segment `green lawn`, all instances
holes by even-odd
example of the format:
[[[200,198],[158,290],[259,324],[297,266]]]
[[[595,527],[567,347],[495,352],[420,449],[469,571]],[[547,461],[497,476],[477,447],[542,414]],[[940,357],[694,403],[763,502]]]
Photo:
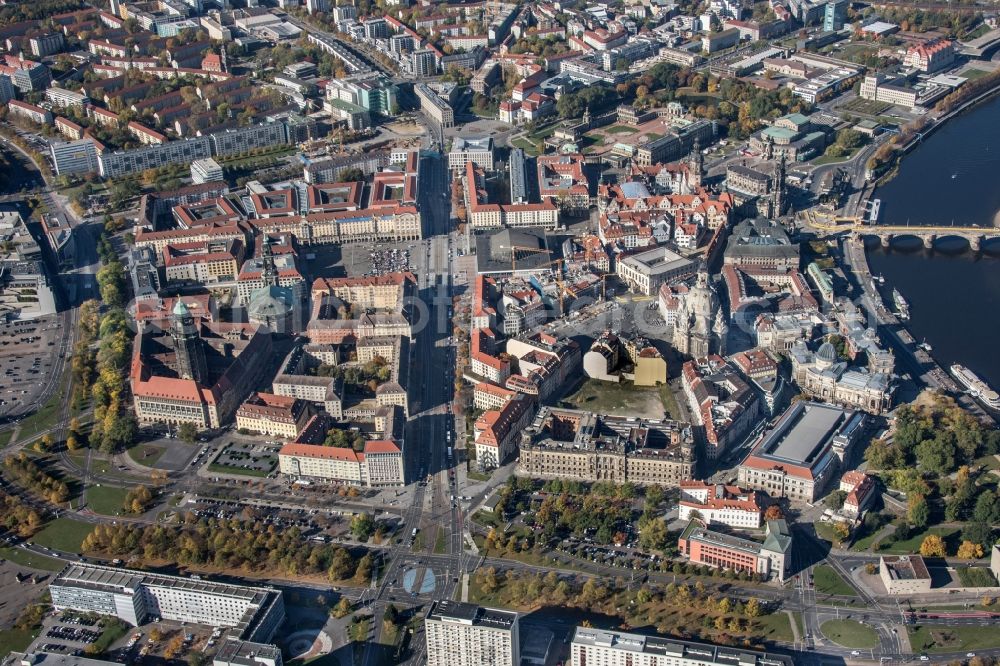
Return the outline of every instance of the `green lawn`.
[[[973,80],[980,78],[989,74],[990,72],[984,70],[976,69],[970,69],[960,73],[960,76]]]
[[[136,463],[149,467],[155,467],[155,464],[164,454],[168,450],[166,446],[147,444],[139,444],[128,449],[127,454]]]
[[[127,633],[129,626],[120,620],[108,618],[107,623],[98,639],[94,642],[93,646],[99,654],[106,652],[111,645]]]
[[[615,125],[603,130],[609,134],[633,134],[637,132],[637,128],[632,127],[623,125]]]
[[[892,104],[872,100],[868,100],[858,97],[839,107],[840,110],[876,116],[880,115],[892,107]]]
[[[992,572],[987,567],[958,567],[956,571],[963,587],[997,587],[997,581]]]
[[[844,647],[851,648],[875,648],[878,644],[878,637],[875,631],[868,626],[852,620],[829,620],[821,625],[820,630],[828,639]]]
[[[908,628],[911,647],[914,652],[942,653],[981,649],[989,649],[1000,647],[1000,632],[985,630],[981,627],[965,626],[944,627],[940,626],[915,626]]]
[[[990,454],[981,457],[975,460],[974,463],[993,471],[1000,470],[1000,460],[996,457],[998,456]]]
[[[13,651],[19,652],[23,652],[38,634],[38,630],[29,630],[7,629],[0,631],[0,657],[4,657]]]
[[[794,641],[794,635],[792,631],[790,620],[786,613],[780,611],[767,615],[753,619],[753,634],[756,636],[766,640],[784,642],[790,643]]]
[[[77,553],[81,552],[81,545],[83,540],[94,529],[94,525],[69,518],[57,518],[51,522],[31,539],[35,544],[65,552]]]
[[[28,551],[18,548],[11,548],[5,547],[0,549],[0,558],[2,558],[24,567],[41,570],[54,572],[62,570],[65,566],[65,562],[58,559],[32,553]]]
[[[104,485],[87,488],[86,494],[87,507],[96,513],[110,516],[121,515],[123,513],[123,504],[128,493],[128,489]]]
[[[11,438],[13,434],[13,429],[0,433],[0,447],[6,447],[10,442]]]
[[[846,582],[842,578],[833,568],[827,565],[819,565],[813,568],[815,588],[818,593],[846,596],[856,596],[856,591]]]
[[[883,552],[889,554],[913,554],[918,552],[922,541],[928,534],[938,534],[949,545],[949,551],[953,549],[953,545],[948,541],[954,541],[959,533],[959,528],[944,528],[934,527],[917,534],[905,540],[888,543],[884,538],[879,545],[879,552]]]
[[[540,154],[540,153],[537,147],[534,143],[523,137],[519,137],[512,140],[513,146],[520,148],[530,155],[536,156]]]
[[[445,554],[447,551],[447,546],[445,529],[443,527],[439,527],[437,533],[434,546],[434,554]]]
[[[227,474],[248,476],[262,478],[267,477],[270,471],[250,469],[246,469],[238,467],[234,467],[212,463],[208,469],[211,472]]]
[[[812,160],[811,164],[817,166],[848,161],[854,153],[852,151],[851,155],[843,156],[828,156],[824,155]]]
[[[103,476],[107,476],[127,482],[140,483],[140,477],[119,470],[116,465],[102,453],[92,452],[90,455],[90,466],[89,471],[93,474],[98,474]],[[69,454],[70,459],[81,469],[85,469],[87,465],[88,452],[86,448]]]

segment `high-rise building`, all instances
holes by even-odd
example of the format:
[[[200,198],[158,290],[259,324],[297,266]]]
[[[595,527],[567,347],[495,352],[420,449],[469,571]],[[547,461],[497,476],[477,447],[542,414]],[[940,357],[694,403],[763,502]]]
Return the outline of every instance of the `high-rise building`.
[[[411,73],[417,77],[431,77],[437,74],[437,60],[434,52],[429,49],[421,49],[412,53],[410,63]]]
[[[177,371],[181,378],[193,380],[200,384],[207,384],[208,378],[207,365],[201,339],[197,331],[193,317],[182,300],[179,298],[173,312],[173,333],[177,363]]]
[[[518,614],[514,612],[485,608],[476,605],[446,600],[441,600],[433,603],[425,619],[425,627],[427,654],[427,666],[516,666],[520,665],[519,648]]]
[[[842,30],[847,17],[848,0],[830,0],[825,6],[824,11],[823,30],[827,32]]]
[[[68,142],[50,142],[50,151],[56,175],[96,172],[98,168],[98,159],[95,145],[89,137],[80,140]]]

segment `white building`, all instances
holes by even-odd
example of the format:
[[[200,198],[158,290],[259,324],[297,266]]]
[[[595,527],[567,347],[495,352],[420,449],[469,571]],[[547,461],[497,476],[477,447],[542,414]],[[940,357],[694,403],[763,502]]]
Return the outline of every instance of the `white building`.
[[[458,170],[464,169],[467,163],[471,162],[485,170],[492,170],[494,166],[494,149],[492,137],[468,138],[456,137],[449,155],[449,169]]]
[[[734,528],[757,529],[761,527],[764,509],[761,500],[762,496],[760,492],[743,490],[736,486],[717,485],[701,481],[681,481],[680,486],[679,519],[685,521],[691,520],[695,511],[707,525],[719,524]]]
[[[679,640],[661,636],[649,636],[620,632],[577,627],[570,646],[570,665],[575,666],[703,666],[707,665],[732,666],[790,666],[794,663],[791,657],[741,648]]]
[[[426,666],[520,666],[519,646],[518,615],[514,612],[485,608],[470,604],[441,599],[433,603],[425,619],[426,647],[427,651]]]
[[[82,563],[74,563],[67,566],[49,585],[53,608],[59,611],[66,609],[114,616],[134,626],[161,619],[239,629],[239,639],[264,643],[270,640],[284,619],[284,605],[281,591],[269,588],[232,585]]]
[[[220,181],[224,181],[224,174],[223,169],[213,158],[207,158],[192,161],[190,169],[192,179],[195,184],[201,184],[209,182]]]

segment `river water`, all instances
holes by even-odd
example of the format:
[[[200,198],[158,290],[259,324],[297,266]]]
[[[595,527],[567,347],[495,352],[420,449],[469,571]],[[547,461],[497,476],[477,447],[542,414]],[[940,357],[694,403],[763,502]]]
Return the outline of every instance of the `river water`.
[[[1000,353],[996,333],[1000,320],[1000,241],[986,244],[983,253],[973,253],[958,239],[946,239],[927,251],[919,241],[903,239],[888,249],[870,245],[868,255],[872,274],[885,276],[887,294],[895,285],[910,303],[911,317],[908,327],[916,340],[925,340],[933,346],[932,354],[946,369],[955,362],[966,365],[994,387],[1000,387]],[[897,176],[873,195],[882,200],[880,221],[887,224],[1000,226],[1000,122],[1000,98],[996,98],[953,119],[903,159]]]

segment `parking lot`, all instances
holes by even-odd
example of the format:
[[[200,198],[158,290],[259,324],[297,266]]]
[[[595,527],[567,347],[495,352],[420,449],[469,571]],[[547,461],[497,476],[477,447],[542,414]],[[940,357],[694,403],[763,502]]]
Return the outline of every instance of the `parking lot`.
[[[270,444],[258,444],[243,442],[229,442],[214,460],[211,465],[212,468],[225,468],[217,470],[226,473],[245,473],[262,476],[267,476],[277,467],[277,450],[281,446]]]
[[[39,406],[39,399],[49,381],[55,381],[59,378],[50,377],[59,349],[57,338],[59,325],[55,316],[32,320],[18,320],[0,325],[0,415],[20,412],[29,407],[34,408]]]

